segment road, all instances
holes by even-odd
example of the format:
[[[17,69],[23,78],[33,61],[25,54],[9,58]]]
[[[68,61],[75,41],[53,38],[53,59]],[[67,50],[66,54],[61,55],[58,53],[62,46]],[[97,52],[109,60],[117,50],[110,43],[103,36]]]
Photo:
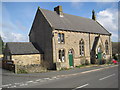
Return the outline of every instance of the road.
[[[3,83],[2,87],[5,88],[71,88],[72,90],[76,90],[80,88],[118,88],[118,66],[111,66],[107,67],[97,67],[81,69],[70,70],[66,71],[56,72],[52,72],[37,74],[32,74],[31,76],[25,75],[16,75],[12,73],[11,74],[10,76],[6,74],[3,74]]]

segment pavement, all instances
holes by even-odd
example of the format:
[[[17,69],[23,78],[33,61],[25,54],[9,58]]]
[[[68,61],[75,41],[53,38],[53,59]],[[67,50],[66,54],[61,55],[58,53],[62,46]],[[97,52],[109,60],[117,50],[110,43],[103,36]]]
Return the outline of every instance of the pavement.
[[[69,88],[73,89],[84,88],[118,88],[118,66],[116,65],[111,65],[107,66],[95,66],[83,68],[75,68],[68,70],[58,71],[54,71],[43,73],[24,74],[17,74],[9,72],[10,71],[3,70],[2,77],[2,84],[4,84],[0,87],[7,88]]]

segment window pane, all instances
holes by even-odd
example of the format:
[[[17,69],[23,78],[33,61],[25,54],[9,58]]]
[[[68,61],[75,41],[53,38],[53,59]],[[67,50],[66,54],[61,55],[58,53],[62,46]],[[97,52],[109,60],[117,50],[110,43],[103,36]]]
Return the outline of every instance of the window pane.
[[[59,58],[61,61],[61,50],[59,50]]]
[[[106,40],[105,45],[105,49],[107,55],[109,51],[108,50],[108,41]]]
[[[65,57],[65,53],[63,49],[62,52],[62,60],[60,61],[64,62]]]
[[[62,34],[58,33],[58,43],[62,42],[61,41],[61,35]]]
[[[80,51],[80,55],[83,56],[84,56],[84,41],[82,39],[79,44],[81,45],[79,45]]]
[[[61,37],[61,42],[64,42],[64,34],[62,32]]]

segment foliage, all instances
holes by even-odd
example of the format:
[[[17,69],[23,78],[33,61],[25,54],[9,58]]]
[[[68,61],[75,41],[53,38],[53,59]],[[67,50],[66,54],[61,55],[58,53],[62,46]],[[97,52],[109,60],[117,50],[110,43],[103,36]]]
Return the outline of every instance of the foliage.
[[[115,54],[111,55],[113,56],[113,59],[118,60],[118,56]]]
[[[77,67],[78,68],[86,66],[84,65],[80,65],[75,67]]]
[[[0,35],[0,53],[1,55],[4,47],[4,43]]]
[[[117,54],[119,51],[118,52],[119,48],[120,42],[112,42],[112,52],[113,54]]]
[[[89,62],[85,57],[81,57],[83,58],[80,60],[81,65],[89,65]]]
[[[102,64],[106,64],[106,59],[102,59]]]
[[[24,73],[28,73],[26,70],[21,68],[22,69],[18,69],[17,72],[19,74]]]
[[[89,65],[90,64],[88,60],[86,59],[85,61],[85,65]]]
[[[112,64],[112,60],[110,59],[108,60],[107,60],[106,64]]]

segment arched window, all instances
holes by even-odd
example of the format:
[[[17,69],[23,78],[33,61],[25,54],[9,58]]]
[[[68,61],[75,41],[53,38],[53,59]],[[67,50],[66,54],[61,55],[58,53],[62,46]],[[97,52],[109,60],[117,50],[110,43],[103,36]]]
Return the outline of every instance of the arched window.
[[[105,42],[105,50],[106,54],[109,54],[108,43],[107,39]]]
[[[64,62],[65,60],[65,52],[62,48],[60,51],[59,49],[59,60],[60,62]]]
[[[79,43],[80,55],[83,56],[85,55],[84,46],[84,42],[82,38]]]

